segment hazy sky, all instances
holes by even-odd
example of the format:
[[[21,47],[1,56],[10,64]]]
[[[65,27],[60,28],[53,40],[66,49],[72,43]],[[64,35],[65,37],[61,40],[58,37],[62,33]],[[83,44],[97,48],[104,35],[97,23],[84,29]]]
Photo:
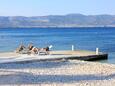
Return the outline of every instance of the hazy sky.
[[[0,0],[0,16],[32,16],[53,15],[58,15],[58,14],[62,15],[72,13],[79,13],[88,15],[103,14],[110,14],[115,15],[115,0]]]

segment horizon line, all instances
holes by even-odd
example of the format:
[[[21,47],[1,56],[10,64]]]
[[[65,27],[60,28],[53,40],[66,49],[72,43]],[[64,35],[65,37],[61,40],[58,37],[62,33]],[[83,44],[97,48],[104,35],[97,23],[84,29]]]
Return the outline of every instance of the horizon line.
[[[0,17],[37,17],[50,16],[62,16],[73,15],[77,15],[90,16],[97,16],[104,15],[115,16],[115,14],[88,14],[76,13],[69,13],[67,14],[56,14],[44,15],[35,15],[31,16],[21,15],[9,15],[5,16],[7,15],[3,16],[5,15],[0,15]]]

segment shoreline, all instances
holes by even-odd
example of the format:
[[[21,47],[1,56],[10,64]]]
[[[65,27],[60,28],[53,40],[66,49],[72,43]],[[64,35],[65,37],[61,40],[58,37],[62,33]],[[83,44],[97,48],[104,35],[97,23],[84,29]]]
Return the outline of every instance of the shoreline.
[[[29,26],[31,27],[27,26],[29,27],[0,27],[0,29],[10,29],[8,28],[15,29],[47,29],[45,28],[50,29],[57,29],[55,28],[64,29],[69,29],[73,28],[78,29],[85,29],[86,28],[90,29],[94,28],[92,29],[97,28],[101,28],[99,29],[103,28],[110,29],[111,28],[115,28],[115,26],[83,26],[69,27],[60,27],[56,26],[52,27],[53,26],[49,27],[45,26],[41,27],[37,26],[39,27],[33,27]]]
[[[83,61],[75,60],[62,61],[64,60],[60,61],[45,61],[35,62],[21,63],[15,64],[17,63],[1,64],[0,65],[0,85],[8,85],[23,86],[29,85],[33,86],[36,85],[45,86],[43,85],[52,86],[61,86],[59,85],[68,86],[113,86],[114,83],[115,85],[115,65],[113,64],[102,63],[94,62]]]
[[[40,29],[38,28],[45,29],[47,28],[48,29],[53,29],[57,28],[62,29],[67,29],[71,28],[80,29],[78,28],[83,29],[88,28],[89,29],[94,28],[92,29],[97,28],[102,28],[106,29],[111,28],[115,28],[115,26],[105,26],[107,27],[103,26],[80,26],[76,27],[0,27],[0,29],[9,29],[7,28],[14,29],[32,29],[30,28],[35,29]]]

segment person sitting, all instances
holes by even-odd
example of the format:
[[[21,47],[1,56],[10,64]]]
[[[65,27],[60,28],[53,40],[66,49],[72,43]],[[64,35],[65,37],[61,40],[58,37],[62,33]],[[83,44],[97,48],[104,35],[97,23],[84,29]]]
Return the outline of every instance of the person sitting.
[[[14,52],[18,53],[22,52],[26,47],[22,44],[16,49],[16,51]]]
[[[29,53],[30,55],[30,53],[37,54],[38,54],[39,48],[34,47],[31,42],[28,47]]]
[[[49,53],[49,47],[45,47],[47,48],[41,48],[39,51],[39,55],[42,54],[48,55]]]
[[[48,46],[44,49],[46,49],[46,53],[49,54],[49,47]]]
[[[33,54],[38,54],[39,50],[38,48],[34,47],[33,47],[31,51]]]
[[[48,50],[49,52],[49,47],[48,46],[45,48],[47,52]]]
[[[33,46],[31,42],[28,46],[28,50],[31,51],[32,50],[34,46]]]

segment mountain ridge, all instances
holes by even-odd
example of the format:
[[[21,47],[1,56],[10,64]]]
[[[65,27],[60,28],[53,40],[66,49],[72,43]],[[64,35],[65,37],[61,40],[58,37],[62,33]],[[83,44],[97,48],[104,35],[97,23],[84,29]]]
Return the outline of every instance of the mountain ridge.
[[[103,15],[91,15],[75,14],[69,14],[65,15],[56,15],[40,16],[33,16],[29,17],[23,16],[0,16],[0,28],[15,27],[106,27],[104,26],[109,27],[115,27],[115,15],[101,14]]]

